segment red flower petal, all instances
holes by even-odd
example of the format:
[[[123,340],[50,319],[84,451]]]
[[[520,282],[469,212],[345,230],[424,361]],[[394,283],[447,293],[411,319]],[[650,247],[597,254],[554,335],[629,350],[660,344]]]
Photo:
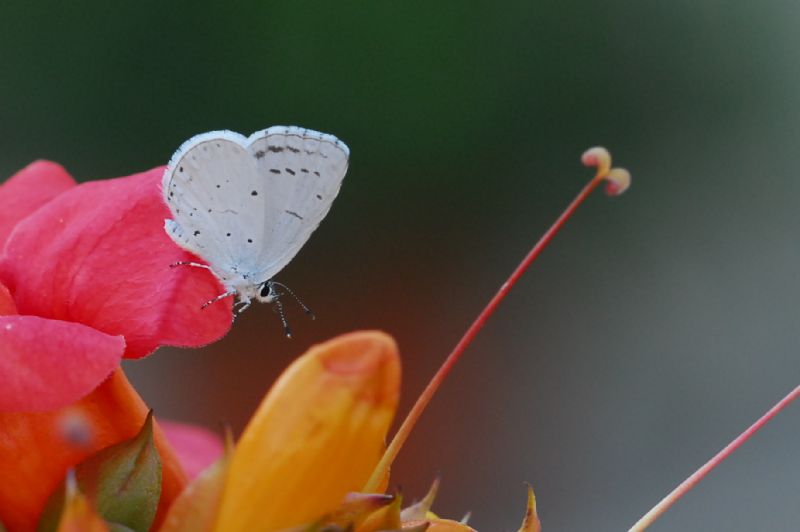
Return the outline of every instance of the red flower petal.
[[[15,225],[24,218],[55,197],[76,184],[70,175],[58,164],[47,161],[36,161],[18,172],[0,186],[0,249]]]
[[[75,401],[88,394],[117,367],[125,349],[125,342],[120,336],[111,336],[79,324],[41,318],[34,316],[1,316],[0,321],[0,411],[41,411],[57,408]]]
[[[13,315],[18,313],[14,302],[8,289],[0,282],[0,316],[9,315]]]
[[[177,422],[161,420],[159,423],[173,449],[176,453],[181,464],[188,477],[192,479],[218,459],[222,455],[223,445],[221,438],[212,432],[202,427]]]
[[[125,358],[137,358],[148,354],[161,345],[200,346],[219,339],[230,329],[232,301],[228,298],[201,310],[201,305],[224,291],[221,284],[208,270],[188,267],[169,268],[172,263],[194,259],[191,255],[177,247],[164,232],[163,223],[170,214],[161,197],[160,184],[163,168],[123,178],[85,183],[63,194],[21,222],[7,242],[0,277],[11,290],[20,313],[82,323],[113,335],[124,335],[126,342]]]

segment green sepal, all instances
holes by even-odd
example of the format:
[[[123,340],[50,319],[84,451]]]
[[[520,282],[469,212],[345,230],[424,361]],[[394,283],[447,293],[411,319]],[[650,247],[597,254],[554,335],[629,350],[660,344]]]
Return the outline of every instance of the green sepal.
[[[110,530],[121,532],[148,532],[153,522],[161,495],[161,462],[154,442],[152,410],[148,415],[139,433],[132,438],[101,450],[75,467],[75,476],[80,490],[92,500],[98,513],[109,523]],[[37,532],[53,532],[57,530],[64,503],[65,487],[64,483],[50,496],[37,528]]]

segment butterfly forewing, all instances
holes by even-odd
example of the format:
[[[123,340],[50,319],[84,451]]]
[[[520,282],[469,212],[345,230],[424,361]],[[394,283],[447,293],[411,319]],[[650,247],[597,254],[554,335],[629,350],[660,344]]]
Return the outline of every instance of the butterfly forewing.
[[[265,181],[267,191],[273,199],[265,204],[265,212],[263,233],[266,240],[259,256],[260,276],[266,280],[282,269],[297,253],[328,212],[338,192],[347,169],[349,152],[346,146],[333,136],[294,127],[274,127],[252,135],[250,150],[254,154],[259,174]]]

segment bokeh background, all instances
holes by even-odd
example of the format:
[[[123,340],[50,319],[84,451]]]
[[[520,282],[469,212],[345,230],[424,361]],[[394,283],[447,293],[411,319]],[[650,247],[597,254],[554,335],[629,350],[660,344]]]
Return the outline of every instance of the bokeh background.
[[[247,133],[275,124],[296,124],[336,134],[352,148],[351,166],[340,196],[322,226],[281,276],[319,315],[313,323],[289,305],[295,340],[283,339],[279,322],[267,305],[248,310],[225,339],[202,350],[163,349],[145,360],[124,364],[130,377],[158,414],[215,428],[224,420],[239,432],[280,369],[312,344],[353,329],[381,328],[398,338],[404,362],[402,415],[462,332],[535,240],[592,174],[578,164],[583,149],[603,143],[634,176],[633,188],[621,198],[592,197],[522,281],[480,335],[434,401],[402,452],[392,479],[410,497],[422,495],[437,472],[444,480],[436,509],[450,517],[473,511],[472,524],[485,531],[516,530],[524,510],[526,480],[534,485],[546,531],[623,530],[798,382],[800,262],[797,161],[800,138],[800,4],[791,2],[637,1],[411,1],[400,2],[2,2],[0,20],[0,174],[9,175],[37,157],[59,161],[81,180],[121,176],[164,164],[182,141],[199,132],[227,128]],[[791,530],[800,524],[800,404],[786,411],[661,520],[652,530]]]

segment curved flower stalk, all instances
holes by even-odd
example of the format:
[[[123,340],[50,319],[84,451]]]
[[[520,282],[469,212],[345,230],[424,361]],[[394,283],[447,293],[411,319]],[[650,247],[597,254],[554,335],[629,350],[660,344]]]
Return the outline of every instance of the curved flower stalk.
[[[466,331],[425,388],[398,430],[362,491],[370,492],[377,488],[381,479],[387,475],[390,467],[413,428],[435,393],[477,334],[520,278],[548,245],[577,209],[601,184],[605,183],[606,193],[610,196],[619,195],[629,187],[631,179],[628,171],[621,168],[611,168],[611,154],[604,147],[594,147],[584,152],[581,159],[584,165],[597,167],[595,175],[579,192],[573,200],[528,253]]]

